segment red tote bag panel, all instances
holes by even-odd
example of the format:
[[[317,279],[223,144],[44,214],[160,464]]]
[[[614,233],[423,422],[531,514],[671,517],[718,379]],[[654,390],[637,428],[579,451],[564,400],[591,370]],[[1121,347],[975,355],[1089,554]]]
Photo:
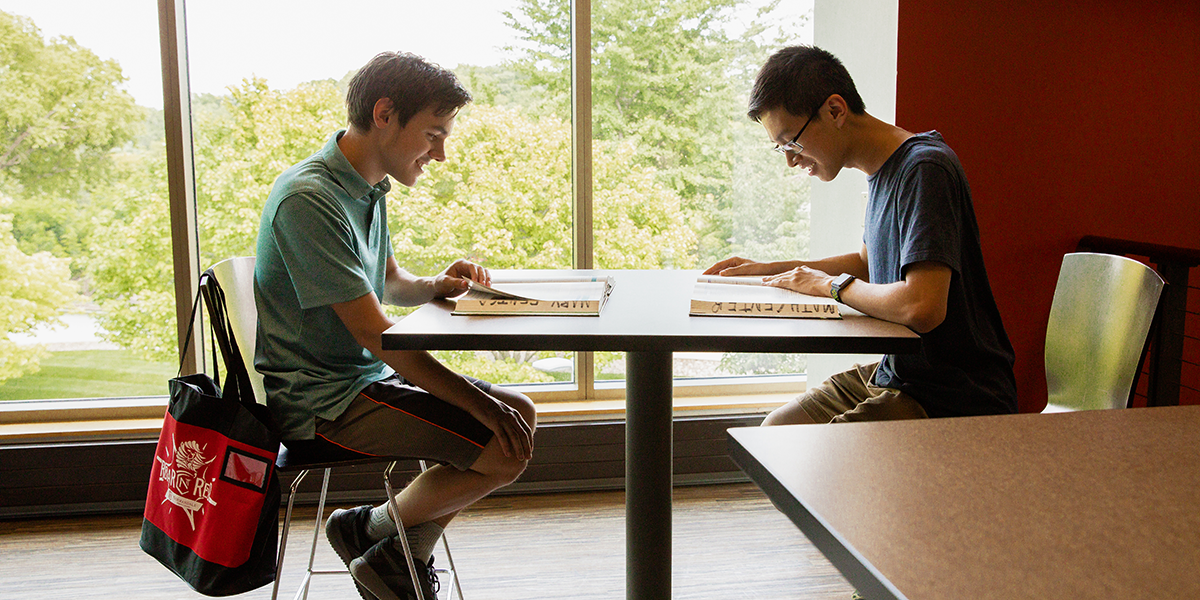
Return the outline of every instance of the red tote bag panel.
[[[150,478],[145,517],[174,541],[189,548],[202,559],[232,568],[246,563],[252,547],[275,457],[264,455],[262,450],[230,439],[212,430],[178,422],[168,413],[164,420],[163,433],[160,437]]]

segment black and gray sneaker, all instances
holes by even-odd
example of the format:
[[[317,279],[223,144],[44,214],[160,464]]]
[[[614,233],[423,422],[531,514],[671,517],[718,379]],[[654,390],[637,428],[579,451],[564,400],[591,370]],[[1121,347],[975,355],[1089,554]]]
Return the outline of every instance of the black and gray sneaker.
[[[427,565],[414,558],[414,562],[418,569],[418,575],[424,590],[426,600],[437,600],[437,595],[440,591],[440,582],[437,575],[436,570],[433,565],[434,557],[431,555]]]
[[[350,571],[356,582],[375,595],[381,600],[414,600],[416,596],[403,552],[397,547],[398,541],[395,536],[381,541],[370,548],[363,556],[351,562]],[[438,590],[440,586],[432,565],[433,561],[432,556],[428,564],[419,559],[413,558],[417,576],[425,600],[436,600]]]
[[[339,557],[348,568],[354,560],[365,554],[375,543],[368,536],[366,530],[371,517],[372,506],[366,505],[351,509],[343,509],[335,510],[327,520],[325,527],[327,539]],[[356,587],[364,600],[377,600],[376,596],[369,591],[356,581]]]

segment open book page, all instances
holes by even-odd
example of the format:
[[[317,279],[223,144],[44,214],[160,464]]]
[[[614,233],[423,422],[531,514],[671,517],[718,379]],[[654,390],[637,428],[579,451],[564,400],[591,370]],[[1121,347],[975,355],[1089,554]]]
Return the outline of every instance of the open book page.
[[[709,275],[699,275],[697,278],[697,283],[704,283],[738,285],[767,286],[763,281],[763,276],[731,276]]]
[[[544,278],[494,278],[490,287],[472,281],[469,291],[456,299],[453,314],[470,315],[498,315],[511,314],[534,315],[598,315],[611,292],[613,281],[611,277],[580,276],[576,277]]]
[[[840,307],[833,299],[802,294],[782,288],[767,286],[761,282],[761,277],[723,277],[701,276],[695,285],[691,299],[690,314],[696,316],[727,316],[841,319]],[[717,282],[713,280],[737,280]]]

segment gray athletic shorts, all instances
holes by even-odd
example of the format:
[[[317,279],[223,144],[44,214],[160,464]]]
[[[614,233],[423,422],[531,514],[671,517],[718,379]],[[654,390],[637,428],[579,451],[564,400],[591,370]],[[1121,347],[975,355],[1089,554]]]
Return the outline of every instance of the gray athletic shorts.
[[[801,407],[816,423],[895,420],[928,418],[927,413],[915,399],[899,390],[876,386],[871,382],[878,363],[867,365],[855,365],[852,369],[834,375],[818,386],[811,388],[797,399]]]
[[[409,384],[396,374],[363,389],[340,416],[331,421],[316,418],[316,435],[318,442],[322,441],[360,455],[419,458],[452,465],[461,470],[466,470],[474,463],[493,436],[493,432],[464,410],[439,399],[418,387]],[[484,392],[490,392],[491,383],[467,377],[465,378]]]

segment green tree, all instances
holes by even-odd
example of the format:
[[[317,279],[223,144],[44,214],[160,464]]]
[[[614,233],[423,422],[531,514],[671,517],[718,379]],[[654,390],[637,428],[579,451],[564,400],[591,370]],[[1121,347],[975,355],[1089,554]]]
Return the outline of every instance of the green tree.
[[[592,96],[596,140],[630,140],[637,149],[632,158],[639,164],[655,168],[658,180],[684,198],[683,208],[698,239],[695,252],[697,262],[706,264],[735,252],[767,251],[772,257],[789,250],[807,250],[807,189],[788,180],[777,156],[764,151],[761,128],[744,117],[746,96],[759,67],[773,49],[791,39],[800,24],[780,17],[780,0],[762,3],[756,11],[748,0],[681,0],[652,4],[631,0],[602,0],[592,4],[593,67]],[[547,106],[565,119],[570,107],[570,13],[568,0],[524,0],[505,17],[522,42],[509,48],[516,56],[511,69],[522,76],[515,82],[490,70],[472,74],[489,97],[536,109]],[[538,102],[514,93],[515,83],[545,94],[548,99]],[[773,231],[779,239],[767,239]]]
[[[730,157],[729,119],[734,113],[736,96],[731,78],[741,41],[730,39],[724,30],[737,8],[746,4],[745,0],[685,0],[653,4],[638,0],[603,0],[592,4],[593,74],[592,88],[594,135],[599,140],[630,139],[640,148],[634,159],[640,164],[656,168],[659,179],[691,201],[722,191],[728,180]],[[546,89],[561,119],[569,116],[570,78],[562,76],[570,71],[571,39],[569,0],[521,0],[517,12],[506,12],[507,24],[518,33],[523,45],[510,49],[521,54],[514,66],[533,86]]]
[[[44,356],[44,349],[39,346],[19,346],[9,338],[10,334],[28,332],[40,323],[55,324],[60,310],[78,299],[74,286],[69,281],[68,260],[56,258],[45,252],[29,255],[20,250],[12,234],[11,215],[0,213],[0,382],[38,371],[38,360]]]
[[[87,262],[87,273],[93,285],[92,299],[102,308],[98,318],[106,339],[134,351],[147,360],[172,362],[178,360],[173,275],[174,271],[165,158],[164,152],[128,156],[116,166],[122,175],[96,192],[107,206],[94,220],[95,229]]]
[[[271,90],[264,79],[253,78],[231,87],[221,103],[197,114],[195,125],[194,157],[196,174],[199,234],[203,264],[211,264],[228,257],[254,254],[261,212],[274,181],[284,170],[320,149],[332,133],[346,124],[346,111],[336,81],[326,80],[304,83],[291,90]]]
[[[8,211],[12,213],[15,238],[26,253],[47,249],[61,256],[80,256],[87,243],[91,197],[88,191],[109,179],[112,151],[133,139],[145,117],[145,110],[136,106],[131,96],[119,87],[125,79],[117,62],[101,59],[68,36],[45,41],[32,20],[0,11],[0,191],[14,200]]]
[[[303,84],[287,92],[270,89],[262,79],[247,79],[223,97],[201,99],[196,112],[194,150],[201,259],[205,267],[228,257],[253,254],[261,211],[274,180],[284,169],[315,152],[345,118],[336,84],[331,80]],[[174,360],[178,358],[168,193],[166,186],[165,155],[161,150],[129,157],[115,166],[121,175],[96,192],[107,208],[96,218],[88,271],[94,286],[94,298],[103,310],[99,319],[108,339],[137,352],[147,360]]]
[[[415,188],[392,188],[396,200],[389,205],[389,219],[397,261],[419,274],[435,273],[456,258],[468,256],[493,268],[569,268],[571,264],[571,226],[570,125],[554,116],[545,116],[535,122],[516,110],[472,105],[459,116],[454,135],[448,143],[448,161],[431,166]],[[594,191],[595,262],[601,269],[660,268],[668,263],[684,268],[694,266],[694,235],[681,211],[681,197],[658,182],[654,169],[636,164],[632,141],[596,143],[594,154],[596,180]]]

